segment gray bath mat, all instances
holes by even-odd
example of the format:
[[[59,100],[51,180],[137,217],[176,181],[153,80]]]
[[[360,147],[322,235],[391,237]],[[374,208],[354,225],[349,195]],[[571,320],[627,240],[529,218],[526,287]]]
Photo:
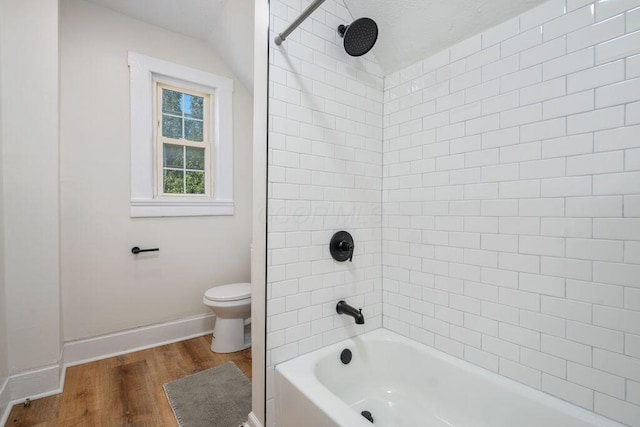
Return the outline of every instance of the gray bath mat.
[[[233,362],[228,362],[223,365],[203,371],[181,379],[168,383],[163,386],[168,399],[179,425],[183,427],[237,427],[245,421],[251,409],[251,383]]]

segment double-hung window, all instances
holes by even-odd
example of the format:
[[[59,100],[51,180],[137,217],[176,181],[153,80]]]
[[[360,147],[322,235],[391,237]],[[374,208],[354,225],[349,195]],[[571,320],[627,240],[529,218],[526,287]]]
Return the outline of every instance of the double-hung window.
[[[208,196],[211,192],[212,181],[210,128],[215,125],[210,118],[211,95],[164,84],[156,83],[156,154],[156,192],[157,196],[196,195]]]
[[[232,98],[233,80],[163,60],[129,52],[129,61],[131,85],[131,217],[173,216],[230,215],[234,214],[233,185]]]

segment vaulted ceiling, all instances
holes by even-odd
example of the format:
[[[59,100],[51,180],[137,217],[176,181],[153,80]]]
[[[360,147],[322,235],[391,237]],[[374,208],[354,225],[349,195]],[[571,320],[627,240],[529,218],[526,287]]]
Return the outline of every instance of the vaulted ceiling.
[[[393,72],[506,20],[540,4],[546,0],[343,0],[354,18],[365,17],[374,18],[379,28],[379,38],[372,52],[386,74]],[[241,82],[251,90],[253,86],[253,0],[88,0],[152,24],[205,41],[210,44],[213,50],[229,65]],[[309,0],[302,0],[303,8],[308,4]]]
[[[229,66],[238,78],[249,90],[253,90],[253,75],[254,11],[253,0],[88,0],[94,3],[151,24],[207,42],[211,47]]]

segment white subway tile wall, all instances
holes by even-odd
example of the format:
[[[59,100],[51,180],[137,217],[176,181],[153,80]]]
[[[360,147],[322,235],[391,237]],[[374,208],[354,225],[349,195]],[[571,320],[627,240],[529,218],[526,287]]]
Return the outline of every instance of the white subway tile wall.
[[[383,211],[383,326],[503,375],[629,425],[640,426],[640,136],[639,116],[640,104],[640,0],[553,0],[410,67],[410,78],[404,69],[385,77],[384,96]],[[421,119],[422,126],[407,126]]]
[[[341,24],[348,24],[353,20],[342,0],[328,0],[278,47],[272,42],[275,35],[285,29],[310,2],[300,0],[271,0],[270,5],[269,99],[267,313],[267,423],[275,426],[273,368],[278,363],[382,325],[382,272],[381,261],[382,215],[381,211],[382,165],[383,83],[381,70],[371,56],[352,58],[346,54],[336,28]],[[329,254],[329,242],[333,233],[340,230],[348,230],[356,240],[353,262],[338,263]],[[364,311],[366,324],[357,326],[352,318],[338,315],[334,309],[341,298]],[[408,96],[401,101],[408,117],[398,118],[404,129],[411,130],[410,106],[423,103],[421,95],[414,100]],[[404,80],[418,77],[407,68]],[[408,95],[411,87],[396,88]],[[411,213],[407,206],[399,215]],[[415,110],[420,116],[428,111]],[[408,269],[415,266],[403,263]],[[415,168],[427,167],[416,164]]]
[[[346,56],[334,28],[352,19],[342,0],[328,0],[278,48],[272,38],[294,20],[309,0],[272,0],[269,77],[269,197],[267,303],[267,424],[274,427],[273,367],[278,363],[350,336],[381,326],[631,426],[640,426],[640,59],[640,0],[553,0],[384,78],[371,53],[358,59]],[[353,263],[338,263],[331,259],[327,247],[332,233],[341,229],[351,231],[357,244]],[[335,303],[342,298],[364,310],[366,322],[362,327],[335,313]]]

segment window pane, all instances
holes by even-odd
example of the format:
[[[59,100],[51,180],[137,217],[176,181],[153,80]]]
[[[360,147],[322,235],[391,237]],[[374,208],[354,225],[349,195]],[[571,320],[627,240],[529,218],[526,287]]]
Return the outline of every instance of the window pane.
[[[203,97],[195,96],[187,94],[183,94],[184,100],[184,111],[186,117],[194,118],[202,120],[203,118]]]
[[[186,147],[186,168],[193,169],[204,170],[205,158],[205,152],[204,148]]]
[[[185,119],[185,138],[190,141],[203,142],[203,122],[201,121],[191,120]]]
[[[186,193],[191,194],[205,194],[204,187],[204,172],[198,172],[186,171]]]
[[[184,148],[183,146],[167,144],[163,144],[163,167],[180,168],[184,168]]]
[[[162,135],[166,137],[178,139],[182,138],[182,119],[180,118],[163,115],[162,120]]]
[[[183,194],[184,192],[184,171],[168,170],[164,169],[164,193]]]
[[[182,93],[162,88],[162,109],[163,113],[168,113],[182,116]]]

